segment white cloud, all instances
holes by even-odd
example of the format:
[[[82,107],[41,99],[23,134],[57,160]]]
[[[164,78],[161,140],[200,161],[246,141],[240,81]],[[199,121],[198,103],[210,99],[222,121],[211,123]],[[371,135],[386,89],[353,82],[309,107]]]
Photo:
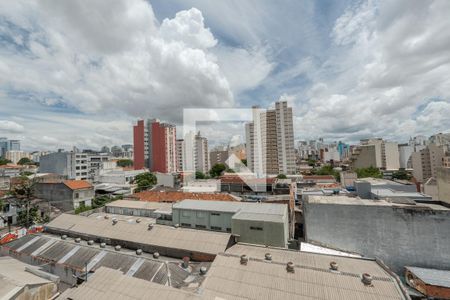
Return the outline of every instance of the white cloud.
[[[450,20],[448,16],[450,5],[449,1],[405,1],[401,4],[394,4],[390,1],[367,1],[349,8],[336,21],[331,36],[335,44],[333,54],[323,63],[322,68],[326,68],[328,75],[316,69],[311,75],[313,85],[307,92],[309,99],[300,110],[297,134],[304,137],[319,137],[341,138],[353,141],[365,136],[381,136],[389,139],[404,140],[415,134],[432,134],[437,131],[446,131],[450,127],[447,121],[450,102],[450,78],[446,74],[450,74],[450,32],[444,28],[450,28]],[[298,99],[303,95],[296,94]],[[441,101],[430,101],[437,98]]]
[[[1,136],[2,132],[7,133],[20,133],[24,131],[24,127],[16,122],[4,120],[0,120],[0,134]]]

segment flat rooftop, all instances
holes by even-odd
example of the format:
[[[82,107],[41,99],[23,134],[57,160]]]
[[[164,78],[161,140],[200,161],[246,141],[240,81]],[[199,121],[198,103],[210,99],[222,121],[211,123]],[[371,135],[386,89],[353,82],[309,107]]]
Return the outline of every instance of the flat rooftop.
[[[214,255],[225,250],[228,244],[231,235],[227,233],[181,228],[177,228],[170,226],[154,224],[152,229],[147,228],[150,223],[144,222],[142,218],[137,217],[134,219],[120,220],[113,226],[112,219],[98,218],[93,218],[69,214],[62,214],[46,225],[46,229],[52,232],[65,233],[83,236],[87,236],[145,245],[151,247],[158,247],[166,249],[172,249],[183,250],[191,252]],[[141,222],[135,222],[139,218]]]
[[[135,200],[117,200],[104,205],[107,207],[113,207],[124,208],[135,209],[156,210],[171,210],[172,208],[172,203],[158,202],[150,202]]]
[[[362,199],[358,197],[352,197],[336,195],[334,196],[316,196],[308,196],[306,201],[307,203],[322,204],[354,205],[367,206],[384,206],[397,207],[422,208],[426,208],[434,210],[450,211],[449,208],[438,204],[428,203],[416,203],[416,205],[403,204],[391,202],[384,200]]]

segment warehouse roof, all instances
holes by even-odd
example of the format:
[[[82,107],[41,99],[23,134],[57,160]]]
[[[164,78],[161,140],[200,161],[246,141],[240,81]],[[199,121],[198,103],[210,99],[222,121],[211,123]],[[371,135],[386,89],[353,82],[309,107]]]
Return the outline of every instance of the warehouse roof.
[[[372,260],[307,253],[297,251],[241,244],[237,244],[228,249],[225,254],[218,255],[212,265],[202,286],[205,296],[212,296],[227,299],[407,299],[397,281],[376,262]],[[362,273],[368,273],[373,277],[372,286],[365,286],[361,280]],[[286,267],[287,262],[294,262],[294,273],[287,272]],[[247,265],[241,265],[240,258],[244,253],[249,259]],[[331,261],[338,263],[338,271],[329,270]],[[271,253],[272,261],[265,260],[265,253]]]
[[[68,232],[122,241],[132,242],[171,249],[177,249],[214,255],[225,250],[230,238],[230,234],[224,233],[182,228],[176,228],[169,226],[155,224],[151,230],[148,230],[148,223],[142,222],[119,221],[114,226],[111,219],[99,218],[92,218],[76,215],[66,214],[62,214],[46,225],[46,228],[55,230],[59,232]]]
[[[450,270],[441,270],[424,268],[416,267],[407,267],[409,266],[405,267],[405,268],[415,275],[418,278],[428,285],[450,288]]]
[[[181,209],[202,210],[207,211],[230,212],[236,212],[241,211],[257,213],[285,215],[286,204],[261,203],[249,202],[231,202],[209,201],[208,202],[202,201],[192,200],[188,199],[175,204],[173,206],[174,209]]]
[[[106,203],[106,207],[115,207],[124,208],[137,209],[156,210],[160,209],[167,210],[171,210],[172,207],[172,203],[158,202],[151,202],[132,200],[117,200],[107,204]]]
[[[116,299],[121,300],[152,299],[199,299],[200,297],[194,294],[162,285],[156,284],[136,278],[122,275],[124,274],[117,270],[101,267],[91,276],[89,280],[78,287],[67,290],[58,298],[75,300],[82,299],[105,299],[112,300]]]
[[[306,202],[316,204],[330,204],[349,205],[372,206],[383,206],[400,207],[416,209],[428,209],[435,210],[450,211],[450,209],[442,205],[431,203],[415,203],[415,205],[404,204],[392,202],[393,201],[380,200],[362,199],[358,197],[338,196],[317,196],[311,195],[307,197]]]
[[[165,257],[160,257],[160,259],[154,259],[152,255],[144,252],[140,255],[136,255],[134,250],[123,249],[119,252],[115,251],[113,246],[100,247],[99,243],[95,243],[90,245],[85,241],[76,242],[70,238],[63,240],[58,236],[46,234],[39,235],[28,235],[4,245],[3,247],[27,261],[32,257],[32,261],[38,264],[44,264],[51,263],[53,266],[52,270],[58,267],[65,269],[71,269],[79,272],[83,272],[87,269],[89,272],[93,272],[102,267],[112,268],[120,271],[127,275],[160,284],[165,285],[170,285],[174,287],[187,287],[191,283],[198,283],[202,281],[203,277],[198,275],[198,271],[201,266],[209,267],[210,263],[200,263],[190,262],[190,269],[185,269],[180,266],[180,260],[172,259]],[[189,276],[190,282],[185,281]]]
[[[9,299],[23,288],[28,285],[37,285],[50,283],[51,281],[40,277],[26,271],[25,268],[27,265],[19,261],[9,257],[0,257],[0,299]]]

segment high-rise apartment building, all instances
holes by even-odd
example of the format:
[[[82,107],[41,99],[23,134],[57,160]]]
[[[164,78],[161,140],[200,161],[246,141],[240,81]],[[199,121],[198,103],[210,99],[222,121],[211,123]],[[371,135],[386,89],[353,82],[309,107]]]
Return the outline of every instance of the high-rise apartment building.
[[[246,149],[248,168],[259,176],[269,174],[295,174],[295,161],[294,142],[293,125],[292,108],[288,106],[286,101],[275,102],[275,108],[264,111],[255,107],[253,111],[253,122],[247,123],[245,127],[246,133]]]
[[[194,172],[196,171],[204,173],[208,173],[210,169],[210,161],[208,147],[208,142],[207,138],[201,136],[199,131],[196,135],[192,132],[188,132],[184,138],[176,141],[177,169],[178,172]]]
[[[373,139],[367,139],[361,140],[361,146],[374,146],[375,152],[374,150],[375,160],[375,165],[371,166],[387,170],[398,170],[400,167],[400,163],[398,143],[392,142],[387,142],[380,138]],[[352,157],[352,160],[358,159],[357,155],[359,154],[357,150]],[[370,167],[369,165],[365,167]]]
[[[89,166],[88,155],[87,153],[69,152],[60,151],[58,152],[52,153],[40,157],[39,173],[53,173],[61,175],[67,177],[67,179],[82,180],[89,180]]]
[[[29,153],[27,152],[16,150],[10,150],[6,152],[5,157],[6,159],[11,161],[13,164],[17,164],[22,158],[26,158],[31,159],[31,157]]]
[[[176,129],[175,125],[163,123],[156,119],[144,121],[145,120],[139,120],[133,129],[134,151],[134,167],[136,170],[140,169],[147,168],[153,172],[169,173],[176,172],[177,168],[176,145]]]
[[[210,169],[210,163],[208,147],[208,142],[207,138],[201,136],[199,131],[195,137],[195,170],[206,174]]]
[[[430,144],[425,148],[412,154],[411,157],[412,159],[413,175],[416,180],[420,182],[425,182],[432,177],[436,177],[437,169],[443,165],[443,161],[445,156],[445,151],[444,146],[438,146],[434,144]]]
[[[9,140],[8,138],[4,137],[0,137],[0,157],[5,156],[7,151],[20,151],[20,141],[18,140]]]

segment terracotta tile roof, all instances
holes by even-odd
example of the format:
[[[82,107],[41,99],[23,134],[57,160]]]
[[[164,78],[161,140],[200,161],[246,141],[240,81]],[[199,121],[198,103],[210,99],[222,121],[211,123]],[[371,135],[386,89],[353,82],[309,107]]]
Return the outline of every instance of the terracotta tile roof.
[[[88,182],[84,180],[66,180],[62,182],[68,187],[73,190],[83,189],[92,188],[93,186]]]
[[[239,176],[235,175],[227,175],[223,176],[218,177],[221,181],[221,183],[228,183],[243,184],[244,180]],[[248,178],[245,183],[254,184],[265,184],[263,183],[269,184],[273,184],[277,178],[273,177],[275,178]]]
[[[305,175],[304,177],[303,175],[303,180],[335,180],[334,176],[330,175]]]
[[[6,195],[7,191],[3,190],[0,190],[0,198],[1,198]]]
[[[142,201],[157,202],[176,202],[181,201],[186,199],[199,200],[225,201],[237,201],[233,196],[229,194],[219,193],[198,193],[175,191],[142,191],[144,192],[135,193],[130,197],[136,198]]]

